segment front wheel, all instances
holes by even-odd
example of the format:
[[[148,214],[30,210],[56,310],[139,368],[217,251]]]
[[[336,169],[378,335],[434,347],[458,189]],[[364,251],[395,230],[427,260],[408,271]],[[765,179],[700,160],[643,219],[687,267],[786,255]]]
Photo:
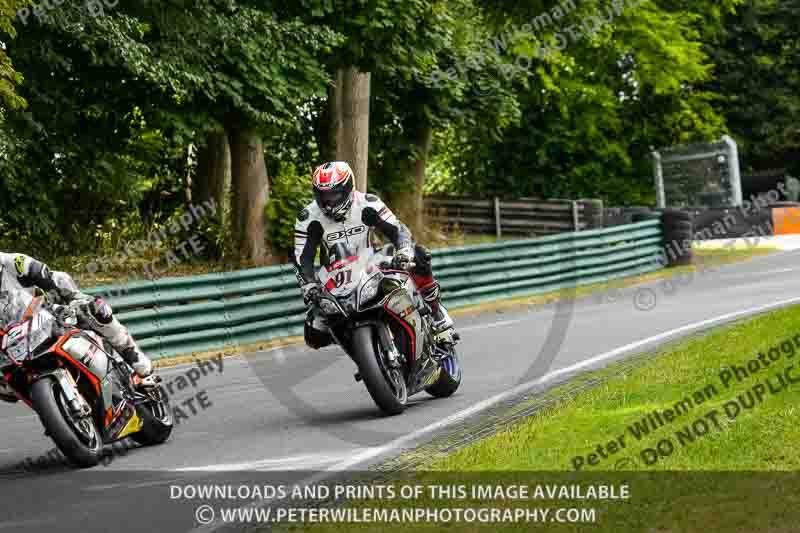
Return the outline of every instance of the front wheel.
[[[97,465],[101,458],[103,446],[102,438],[91,416],[75,419],[69,409],[66,398],[57,381],[48,376],[32,384],[31,391],[31,398],[32,404],[48,434],[65,457],[76,466],[86,468]]]
[[[439,377],[434,384],[426,388],[426,392],[435,397],[441,398],[448,397],[455,393],[461,384],[462,376],[462,371],[458,355],[454,347],[450,346],[450,354],[442,358],[440,362],[441,372]]]
[[[145,446],[162,444],[168,439],[171,434],[173,427],[173,421],[170,406],[163,391],[160,387],[152,392],[153,400],[137,406],[137,414],[142,420],[143,424],[141,430],[131,435],[132,439],[140,444]]]
[[[368,391],[378,407],[387,414],[393,415],[402,413],[406,406],[408,393],[404,377],[400,368],[387,368],[382,358],[376,335],[371,326],[361,326],[354,331],[352,345],[353,357]]]

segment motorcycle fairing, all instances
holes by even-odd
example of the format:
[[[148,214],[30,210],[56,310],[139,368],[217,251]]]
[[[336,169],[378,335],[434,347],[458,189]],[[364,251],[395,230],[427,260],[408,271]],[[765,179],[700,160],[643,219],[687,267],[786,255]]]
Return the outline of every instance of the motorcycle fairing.
[[[408,283],[414,283],[409,280],[406,285],[395,290],[386,297],[384,304],[384,310],[402,325],[411,338],[412,354],[413,360],[418,360],[423,356],[424,343],[418,341],[424,336],[424,326],[422,318],[409,290]]]

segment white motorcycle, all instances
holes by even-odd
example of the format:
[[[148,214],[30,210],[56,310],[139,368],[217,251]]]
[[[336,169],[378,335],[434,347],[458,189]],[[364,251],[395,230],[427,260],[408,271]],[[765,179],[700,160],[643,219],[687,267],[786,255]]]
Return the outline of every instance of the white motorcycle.
[[[448,397],[455,393],[461,383],[462,373],[452,328],[435,336],[430,308],[421,296],[408,272],[391,269],[391,256],[368,248],[356,255],[348,253],[343,246],[329,264],[322,267],[317,275],[323,287],[317,303],[336,342],[344,349],[357,365],[356,380],[363,381],[374,402],[387,414],[399,414],[404,410],[409,397],[423,390],[436,397]]]
[[[107,348],[97,334],[79,327],[78,318],[69,307],[46,305],[42,297],[32,297],[24,291],[0,291],[0,373],[15,395],[37,413],[46,431],[66,458],[78,467],[92,467],[100,461],[104,445],[128,437],[144,445],[160,444],[167,440],[173,428],[171,411],[157,377],[152,376],[143,380],[134,374],[132,369],[113,349]]]

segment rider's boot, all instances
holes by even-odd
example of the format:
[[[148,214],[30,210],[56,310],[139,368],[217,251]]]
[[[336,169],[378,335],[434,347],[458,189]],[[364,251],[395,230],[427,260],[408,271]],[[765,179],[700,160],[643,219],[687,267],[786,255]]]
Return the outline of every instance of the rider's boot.
[[[421,294],[431,309],[432,314],[434,334],[438,334],[454,327],[454,323],[446,309],[440,301],[440,288],[438,282],[434,282],[429,285],[419,290]]]
[[[134,342],[132,346],[127,346],[121,350],[117,350],[120,355],[128,364],[132,366],[137,375],[142,378],[149,377],[152,373],[152,365],[151,361]]]

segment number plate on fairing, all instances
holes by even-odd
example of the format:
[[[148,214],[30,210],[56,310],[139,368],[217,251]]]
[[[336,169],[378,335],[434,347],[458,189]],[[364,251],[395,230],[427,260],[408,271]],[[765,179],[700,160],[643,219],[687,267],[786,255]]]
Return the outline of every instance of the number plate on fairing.
[[[367,264],[369,260],[369,256],[363,254],[360,256],[353,256],[343,259],[321,269],[318,274],[320,281],[331,294],[337,297],[345,296],[353,292],[358,286],[363,274],[371,272],[371,268]]]
[[[31,318],[11,328],[9,332],[3,338],[3,350],[7,353],[9,357],[17,361],[24,359],[29,353],[32,353],[51,338],[54,319],[49,313],[43,311],[38,313]]]

